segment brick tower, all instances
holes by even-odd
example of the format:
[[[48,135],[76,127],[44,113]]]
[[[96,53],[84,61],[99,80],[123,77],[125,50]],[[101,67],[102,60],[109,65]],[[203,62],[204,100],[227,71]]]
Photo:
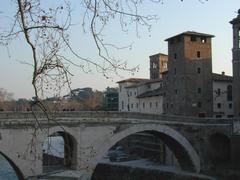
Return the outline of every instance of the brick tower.
[[[168,72],[164,78],[166,83],[166,90],[164,94],[164,102],[163,106],[165,113],[170,114],[182,115],[191,116],[199,116],[203,117],[208,116],[212,116],[213,109],[212,100],[213,102],[212,91],[212,65],[211,42],[211,38],[215,36],[212,35],[190,31],[187,31],[165,40],[168,41]]]

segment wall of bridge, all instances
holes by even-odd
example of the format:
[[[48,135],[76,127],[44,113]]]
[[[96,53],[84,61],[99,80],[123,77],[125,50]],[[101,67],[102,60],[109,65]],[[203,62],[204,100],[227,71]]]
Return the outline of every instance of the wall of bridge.
[[[10,158],[22,172],[25,177],[38,175],[42,173],[42,145],[47,136],[55,133],[63,131],[71,135],[75,143],[73,159],[77,160],[72,164],[72,168],[85,171],[90,178],[97,164],[107,151],[116,143],[127,136],[140,131],[152,130],[163,134],[179,143],[184,148],[186,153],[192,162],[194,168],[190,171],[200,172],[198,171],[211,168],[211,162],[209,162],[210,147],[209,138],[213,133],[222,133],[229,137],[231,136],[232,125],[226,120],[219,121],[213,118],[211,123],[206,119],[195,119],[179,117],[171,117],[144,115],[130,114],[128,118],[126,114],[110,113],[96,114],[88,113],[80,115],[74,114],[62,114],[62,116],[57,118],[60,126],[53,122],[49,124],[50,128],[48,128],[45,120],[41,118],[42,130],[37,131],[36,137],[33,136],[35,123],[32,119],[25,115],[20,115],[18,119],[14,118],[9,115],[0,116],[0,151]]]

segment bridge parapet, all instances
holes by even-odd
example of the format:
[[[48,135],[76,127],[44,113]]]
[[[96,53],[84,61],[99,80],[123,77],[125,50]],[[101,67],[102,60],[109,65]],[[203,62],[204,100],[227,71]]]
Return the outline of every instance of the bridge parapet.
[[[135,113],[131,112],[103,111],[75,111],[71,112],[61,112],[51,113],[50,116],[52,119],[65,120],[87,119],[96,119],[105,121],[109,119],[136,119],[143,120],[164,121],[176,122],[197,123],[218,124],[232,124],[233,121],[238,121],[237,119],[227,118],[223,119],[217,118],[210,118],[208,117],[204,118],[192,117],[188,116],[168,115],[157,115],[153,114]],[[0,112],[0,123],[3,121],[29,121],[34,119],[33,113],[29,112]],[[36,113],[36,114],[39,120],[46,120],[46,116],[42,113]]]

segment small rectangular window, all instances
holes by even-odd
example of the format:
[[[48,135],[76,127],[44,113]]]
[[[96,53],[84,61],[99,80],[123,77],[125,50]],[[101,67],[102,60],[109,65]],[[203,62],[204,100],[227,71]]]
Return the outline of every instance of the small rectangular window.
[[[206,43],[207,41],[206,37],[201,37],[201,43]]]
[[[197,90],[198,94],[201,94],[201,88],[198,88]]]
[[[158,102],[155,103],[157,109],[158,106]]]
[[[201,72],[201,68],[197,68],[197,73],[200,74]]]
[[[201,117],[205,117],[207,115],[204,113],[199,113],[198,116]]]
[[[220,109],[221,107],[221,103],[217,103],[217,108]]]
[[[152,102],[150,102],[149,105],[150,108],[152,108]]]
[[[221,89],[217,89],[217,92],[216,92],[218,96],[221,95]]]
[[[200,102],[197,103],[198,108],[201,108],[202,107],[202,103]]]
[[[177,57],[177,54],[175,52],[174,54],[174,58],[176,61]]]
[[[216,118],[222,118],[222,115],[216,115]]]
[[[232,109],[232,103],[229,103],[229,109]]]
[[[174,72],[175,76],[177,72],[176,69],[177,68],[174,68]]]
[[[175,90],[175,94],[178,94],[178,90],[176,88]]]
[[[200,51],[197,51],[197,58],[200,58],[201,56],[201,55]]]
[[[177,38],[177,42],[181,42],[181,36],[178,36]]]
[[[143,102],[143,108],[145,108],[145,102]]]
[[[195,36],[191,36],[191,41],[195,42],[197,39],[197,37]]]

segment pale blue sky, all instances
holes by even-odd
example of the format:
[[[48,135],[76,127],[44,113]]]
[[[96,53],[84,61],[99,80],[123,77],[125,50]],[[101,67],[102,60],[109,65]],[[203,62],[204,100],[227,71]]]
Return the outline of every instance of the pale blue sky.
[[[109,25],[104,33],[108,39],[120,45],[126,45],[133,42],[133,46],[132,50],[126,50],[119,52],[113,52],[115,57],[120,57],[128,61],[129,66],[139,65],[140,69],[133,77],[138,77],[149,78],[149,56],[160,52],[167,53],[167,44],[164,40],[172,36],[185,31],[196,31],[215,35],[212,46],[213,62],[213,72],[220,73],[223,71],[230,75],[232,74],[231,54],[232,42],[232,28],[228,21],[237,16],[237,11],[240,7],[239,0],[209,0],[205,3],[201,3],[196,0],[184,0],[184,3],[179,0],[165,0],[164,4],[154,4],[146,3],[142,10],[143,13],[149,12],[158,15],[159,19],[157,22],[153,22],[152,30],[150,34],[146,29],[140,30],[140,38],[137,38],[134,32],[134,25],[127,35],[119,33],[119,27],[116,26],[116,23]],[[32,68],[17,61],[30,60],[29,52],[22,39],[20,39],[12,44],[8,52],[6,48],[0,46],[1,63],[0,70],[0,87],[4,88],[13,93],[15,98],[29,98],[33,96],[33,91],[31,85],[31,78]],[[121,73],[122,77],[112,75],[113,79],[110,80],[106,79],[96,72],[86,74],[75,68],[73,68],[74,77],[72,79],[72,88],[87,87],[91,87],[95,89],[102,90],[109,86],[118,86],[115,82],[121,79],[130,77],[130,73]],[[87,57],[92,57],[92,45],[88,34],[83,35],[79,26],[75,26],[71,31],[71,42],[74,48],[80,53]],[[0,12],[6,13],[10,13],[13,7],[12,4],[5,0],[1,5]],[[78,17],[79,15],[76,4],[73,13],[75,23],[79,23]],[[0,31],[3,27],[2,18],[0,18]],[[79,0],[71,0],[73,6]]]

